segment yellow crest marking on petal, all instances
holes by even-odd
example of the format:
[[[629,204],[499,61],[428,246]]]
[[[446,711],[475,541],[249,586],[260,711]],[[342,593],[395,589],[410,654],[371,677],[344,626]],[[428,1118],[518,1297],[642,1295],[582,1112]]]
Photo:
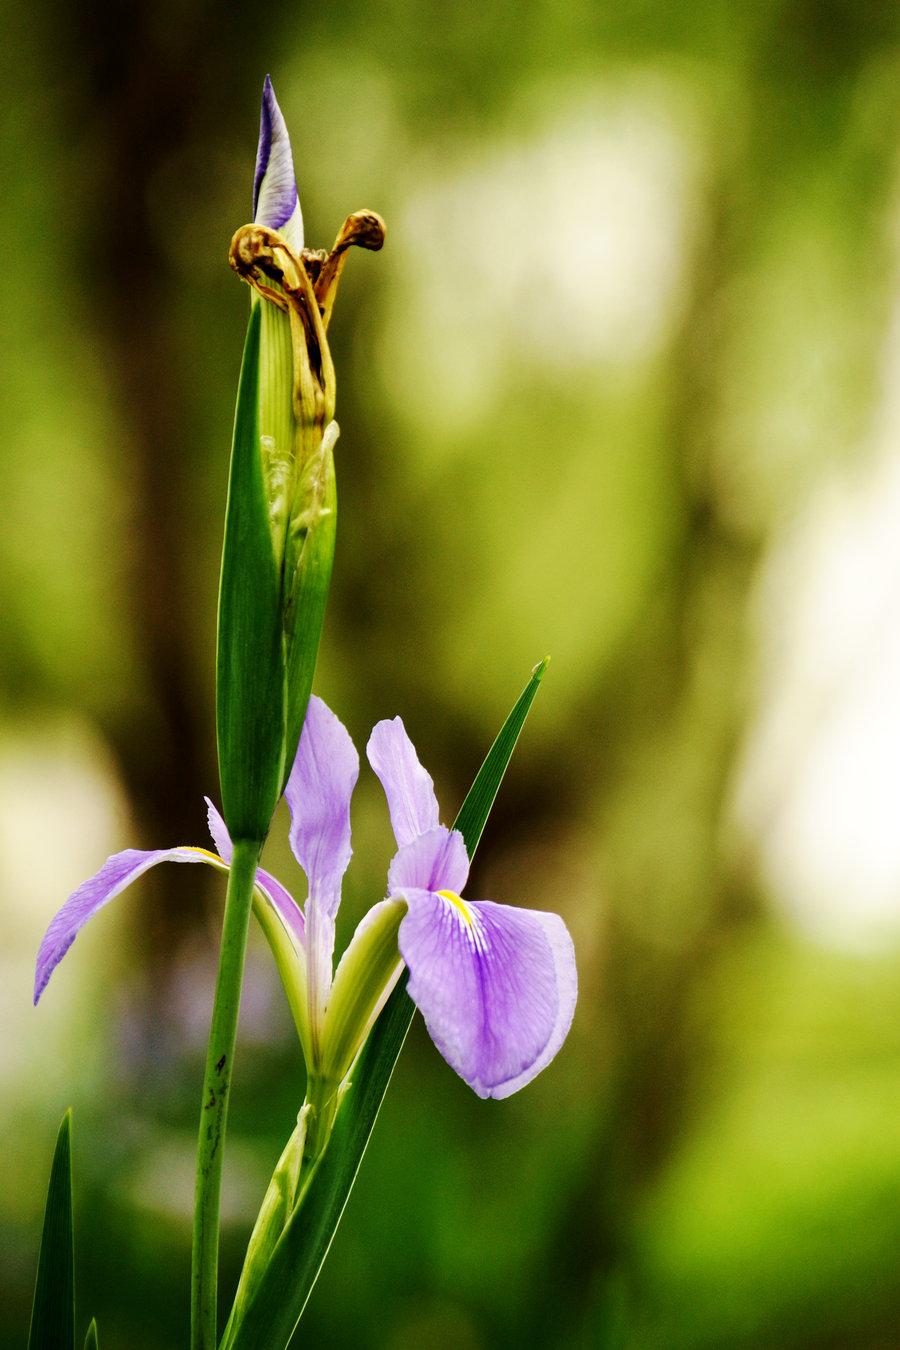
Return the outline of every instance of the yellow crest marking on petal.
[[[476,925],[476,921],[475,916],[469,905],[457,894],[448,890],[442,890],[437,893],[448,901],[456,908],[470,929],[475,929]]]

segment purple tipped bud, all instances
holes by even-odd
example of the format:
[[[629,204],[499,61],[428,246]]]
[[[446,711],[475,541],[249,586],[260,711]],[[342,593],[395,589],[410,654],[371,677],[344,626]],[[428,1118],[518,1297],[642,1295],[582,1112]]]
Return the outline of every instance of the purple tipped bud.
[[[301,251],[304,243],[302,214],[299,203],[288,130],[274,93],[270,77],[266,76],[261,106],[260,133],[254,182],[253,199],[254,222],[280,231],[296,254]]]

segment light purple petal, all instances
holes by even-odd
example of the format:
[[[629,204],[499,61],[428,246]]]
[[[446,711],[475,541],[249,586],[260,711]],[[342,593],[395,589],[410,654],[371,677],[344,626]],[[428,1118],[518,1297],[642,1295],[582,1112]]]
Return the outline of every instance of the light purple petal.
[[[463,838],[459,831],[450,831],[443,825],[416,837],[399,849],[390,866],[388,877],[389,894],[409,887],[430,891],[449,890],[458,893],[462,891],[468,877],[469,863]]]
[[[296,758],[285,791],[285,796],[291,815],[290,841],[293,851],[309,882],[311,900],[333,916],[339,905],[341,882],[352,853],[349,807],[359,770],[359,758],[348,733],[339,720],[318,697],[312,696],[310,700]]]
[[[552,1061],[567,1037],[573,1017],[577,1000],[577,973],[574,949],[571,937],[562,919],[556,914],[539,911],[518,911],[527,914],[541,925],[548,942],[556,973],[558,1001],[557,1015],[547,1044],[537,1059],[519,1074],[494,1088],[491,1094],[497,1100],[511,1095],[529,1082]]]
[[[195,863],[212,861],[211,855],[189,846],[165,850],[144,851],[129,849],[112,856],[94,876],[80,886],[66,901],[51,922],[41,944],[37,958],[34,999],[36,1005],[53,971],[69,949],[77,934],[95,913],[148,869],[164,861]]]
[[[400,927],[399,946],[410,972],[408,991],[422,1012],[431,1037],[448,1062],[481,1097],[505,1097],[531,1080],[555,1055],[567,1033],[574,1010],[577,988],[573,946],[564,925],[556,916],[485,902],[466,903],[464,911],[441,895],[412,889],[403,892],[410,910]]]
[[[227,863],[231,862],[233,847],[225,822],[210,798],[206,797],[208,828],[219,856]]]
[[[296,184],[289,136],[284,119],[275,97],[270,78],[266,76],[262,99],[258,150],[254,181],[253,203],[254,221],[282,233],[297,254],[303,249],[303,225]]]
[[[305,943],[305,919],[301,908],[282,884],[264,869],[258,868],[256,875],[256,884],[264,892],[286,927],[294,936],[302,947]]]
[[[349,807],[359,768],[359,757],[345,728],[321,700],[311,696],[295,762],[284,793],[291,813],[290,844],[308,879],[309,891],[305,912],[310,1020],[314,1035],[321,1021],[331,985],[336,911],[339,907],[342,879],[352,853]]]
[[[418,836],[435,829],[439,824],[439,811],[432,778],[421,765],[400,717],[380,721],[372,731],[367,748],[369,762],[382,784],[387,798],[393,831],[399,848],[408,844]]]

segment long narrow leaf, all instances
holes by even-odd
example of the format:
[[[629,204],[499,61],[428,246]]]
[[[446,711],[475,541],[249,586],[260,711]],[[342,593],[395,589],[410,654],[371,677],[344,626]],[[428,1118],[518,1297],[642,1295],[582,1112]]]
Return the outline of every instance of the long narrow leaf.
[[[28,1343],[28,1350],[75,1350],[74,1310],[74,1246],[70,1132],[71,1112],[67,1110],[59,1129],[51,1171],[42,1235]]]
[[[335,1234],[416,1008],[407,995],[405,975],[385,1006],[353,1070],[352,1081],[337,1116],[331,1139],[302,1203],[289,1220],[253,1299],[228,1344],[228,1350],[273,1350],[287,1345],[296,1327]],[[529,682],[502,727],[457,816],[455,827],[463,833],[469,858],[473,856],[492,805],[547,664],[546,659],[535,668]]]
[[[217,660],[217,730],[223,814],[232,839],[264,840],[281,788],[285,719],[285,679],[281,609],[281,580],[274,553],[259,448],[258,392],[259,388],[260,305],[253,306],[248,327],[236,408],[219,596]]]
[[[98,1343],[98,1337],[96,1320],[92,1320],[87,1332],[86,1337],[84,1350],[99,1350]]]

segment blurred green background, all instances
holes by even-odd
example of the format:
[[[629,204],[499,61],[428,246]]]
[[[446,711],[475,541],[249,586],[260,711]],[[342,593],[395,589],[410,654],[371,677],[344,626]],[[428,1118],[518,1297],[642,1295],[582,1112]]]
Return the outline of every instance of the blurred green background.
[[[0,1343],[24,1345],[51,1145],[64,1108],[74,1106],[80,1328],[96,1313],[103,1346],[147,1350],[186,1344],[193,1148],[222,886],[190,867],[152,873],[86,930],[35,1012],[29,998],[36,944],[60,901],[113,850],[205,841],[203,792],[214,794],[214,614],[230,428],[248,298],[224,261],[231,232],[248,218],[262,76],[270,70],[290,128],[310,245],[328,246],[349,210],[374,207],[389,223],[384,254],[351,257],[332,329],[338,378],[340,543],[317,685],[362,746],[375,720],[401,712],[451,820],[501,720],[538,659],[554,658],[480,850],[469,893],[562,912],[576,941],[582,991],[570,1039],[550,1069],[509,1102],[479,1102],[439,1058],[417,1020],[297,1344],[359,1350],[723,1350],[900,1347],[900,8],[879,0],[464,0],[234,6],[193,0],[113,7],[102,0],[6,2],[0,14],[3,281],[0,478]],[[223,1285],[232,1288],[252,1217],[304,1094],[299,1051],[266,949],[253,937],[226,1175]],[[391,844],[384,801],[364,770],[338,943],[382,890]],[[277,820],[266,859],[300,892]]]

